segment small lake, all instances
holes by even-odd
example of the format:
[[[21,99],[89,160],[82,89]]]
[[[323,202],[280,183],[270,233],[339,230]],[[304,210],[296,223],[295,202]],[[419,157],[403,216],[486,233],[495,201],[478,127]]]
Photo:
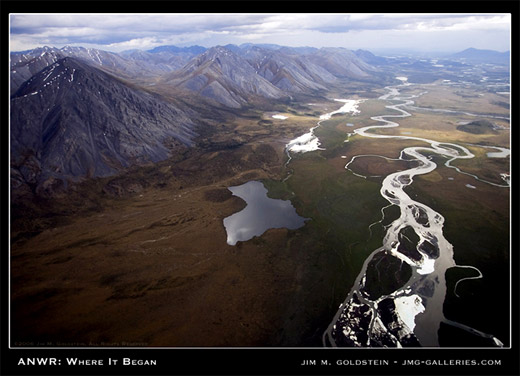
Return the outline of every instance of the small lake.
[[[225,218],[223,222],[227,232],[227,244],[234,245],[239,241],[246,241],[256,236],[262,235],[267,230],[273,228],[279,228],[296,229],[303,226],[307,219],[299,216],[290,201],[267,198],[267,190],[261,182],[257,181],[251,181],[241,185],[228,188],[234,195],[241,198],[248,204],[243,210]]]

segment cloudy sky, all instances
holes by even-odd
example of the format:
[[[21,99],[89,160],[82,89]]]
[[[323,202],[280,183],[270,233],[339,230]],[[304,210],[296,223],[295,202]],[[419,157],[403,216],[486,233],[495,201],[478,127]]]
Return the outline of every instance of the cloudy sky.
[[[188,46],[197,44],[206,47],[229,44],[256,43],[273,43],[286,46],[343,47],[354,49],[378,50],[392,48],[422,51],[456,52],[470,47],[503,51],[510,50],[511,14],[372,14],[357,13],[353,14],[150,14],[128,14],[11,14],[10,19],[10,51],[26,50],[45,45],[59,47],[67,45],[90,47],[117,52],[130,49],[150,49],[160,45]]]

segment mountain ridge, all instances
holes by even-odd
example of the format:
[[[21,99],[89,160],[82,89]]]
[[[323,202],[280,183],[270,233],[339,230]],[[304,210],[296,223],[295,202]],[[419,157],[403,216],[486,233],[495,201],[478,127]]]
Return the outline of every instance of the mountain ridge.
[[[198,55],[191,60],[181,69],[164,78],[163,83],[191,90],[199,94],[210,98],[229,107],[238,108],[247,103],[250,96],[254,95],[272,99],[282,98],[284,93],[256,73],[246,60],[225,47],[217,46],[207,50],[202,54]]]
[[[29,184],[36,190],[45,185],[45,181],[59,179],[63,180],[111,175],[122,169],[148,161],[156,162],[165,159],[169,154],[169,148],[193,144],[196,126],[185,109],[181,109],[153,94],[137,90],[105,72],[74,58],[66,57],[45,68],[23,84],[11,98],[11,165],[16,185]]]
[[[150,51],[132,50],[116,53],[81,47],[66,46],[60,49],[47,46],[25,51],[11,53],[10,65],[12,166],[15,180],[37,187],[50,178],[65,179],[112,174],[133,164],[158,161],[167,158],[170,150],[165,143],[173,147],[194,145],[196,137],[197,119],[204,123],[203,112],[210,113],[218,108],[236,110],[257,104],[272,106],[274,103],[291,99],[293,95],[304,94],[320,95],[340,80],[344,83],[356,80],[373,84],[382,84],[394,79],[383,70],[388,61],[365,50],[352,51],[344,48],[297,48],[273,45],[242,44],[207,48],[199,46],[184,47],[168,46],[158,47]],[[503,56],[509,54],[485,50],[468,49],[456,55]]]

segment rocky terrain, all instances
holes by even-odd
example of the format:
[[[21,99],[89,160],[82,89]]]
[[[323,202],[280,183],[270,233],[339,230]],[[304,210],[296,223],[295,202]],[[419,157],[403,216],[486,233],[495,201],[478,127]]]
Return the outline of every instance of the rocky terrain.
[[[165,159],[169,154],[169,150],[181,145],[192,145],[196,132],[189,108],[180,108],[171,102],[166,102],[156,95],[130,86],[117,78],[73,58],[63,58],[51,64],[23,83],[11,98],[11,170],[14,192],[18,194],[27,189],[38,191],[53,183],[66,184],[67,179],[103,176],[113,174],[136,163],[155,162]]]
[[[381,77],[381,73],[350,51],[343,49],[298,49],[269,45],[229,46],[206,49],[199,46],[185,47],[163,46],[147,51],[133,50],[117,53],[81,47],[43,47],[28,51],[11,53],[11,175],[14,197],[51,192],[66,187],[69,179],[112,175],[132,165],[163,160],[179,145],[189,146],[201,141],[195,137],[201,133],[214,132],[207,125],[214,122],[215,111],[203,112],[212,107],[239,109],[260,101],[289,100],[293,94],[323,93],[339,79]]]

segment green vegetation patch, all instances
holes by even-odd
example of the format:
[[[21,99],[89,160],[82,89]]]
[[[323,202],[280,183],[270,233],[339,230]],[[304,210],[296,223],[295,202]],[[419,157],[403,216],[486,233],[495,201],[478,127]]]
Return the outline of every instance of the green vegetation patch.
[[[287,188],[295,194],[292,200],[301,216],[312,218],[308,225],[315,228],[317,233],[328,246],[331,252],[336,252],[345,265],[352,282],[355,278],[368,254],[382,244],[382,232],[370,237],[369,225],[381,219],[381,208],[387,203],[379,194],[380,186],[378,182],[369,181],[355,176],[345,171],[338,171],[317,153],[312,153],[291,162],[294,173],[287,181]]]
[[[503,185],[505,183],[499,174],[504,173],[510,173],[510,158],[491,158],[487,156],[487,152],[494,152],[497,150],[486,148],[468,146],[469,150],[476,156],[470,159],[460,159],[452,161],[451,165],[460,168],[462,171],[473,174],[484,180],[497,184]]]
[[[320,139],[321,146],[325,149],[321,153],[322,156],[326,158],[333,158],[337,156],[345,146],[345,141],[347,138],[347,133],[352,130],[346,126],[347,121],[344,116],[337,116],[339,117],[334,117],[326,122],[322,123],[322,126],[316,129],[315,132],[316,136]]]

